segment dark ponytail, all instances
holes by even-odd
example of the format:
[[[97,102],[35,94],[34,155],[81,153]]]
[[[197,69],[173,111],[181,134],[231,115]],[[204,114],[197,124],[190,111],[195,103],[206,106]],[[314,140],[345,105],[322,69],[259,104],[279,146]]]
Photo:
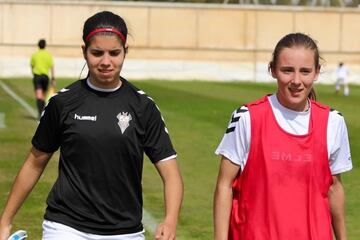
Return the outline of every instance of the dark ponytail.
[[[316,101],[317,100],[316,93],[314,88],[313,86],[308,96],[309,99],[312,100]]]

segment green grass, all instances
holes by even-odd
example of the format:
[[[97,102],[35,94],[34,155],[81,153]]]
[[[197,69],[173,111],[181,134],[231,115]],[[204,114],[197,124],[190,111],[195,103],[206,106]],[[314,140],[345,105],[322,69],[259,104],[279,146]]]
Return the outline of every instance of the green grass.
[[[178,153],[178,159],[185,183],[185,192],[183,206],[178,228],[178,235],[187,240],[205,240],[212,239],[213,230],[212,217],[212,203],[219,163],[219,158],[214,155],[214,151],[221,139],[227,126],[232,111],[245,103],[275,91],[275,84],[255,83],[227,83],[194,81],[190,82],[149,80],[147,81],[134,81],[133,83],[153,97],[159,106],[164,117],[175,147]],[[358,168],[360,153],[360,106],[360,86],[351,86],[351,95],[347,97],[334,95],[334,86],[316,85],[319,100],[342,112],[347,122],[351,146],[354,169],[343,176],[346,193],[346,204],[348,235],[350,240],[356,240],[360,234],[360,201],[359,197],[360,189],[360,172]],[[0,130],[0,209],[3,206],[12,181],[30,147],[30,141],[37,124],[23,108],[0,89],[0,112],[6,113],[6,122],[7,128]],[[24,228],[30,231],[31,239],[40,239],[42,218],[47,194],[53,183],[57,173],[57,155],[50,162],[42,178],[17,216],[14,222],[14,228]],[[163,206],[162,182],[155,169],[146,158],[143,177],[144,207],[159,221],[163,215]],[[31,79],[5,79],[2,80],[35,108]],[[62,79],[58,81],[59,88],[68,84],[72,81]],[[148,239],[155,239],[148,235]]]

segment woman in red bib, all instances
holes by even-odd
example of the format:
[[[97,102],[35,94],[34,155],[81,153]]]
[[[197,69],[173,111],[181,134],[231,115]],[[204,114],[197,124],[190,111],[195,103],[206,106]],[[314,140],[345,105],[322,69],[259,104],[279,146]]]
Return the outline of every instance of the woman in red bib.
[[[316,96],[312,85],[320,73],[319,52],[314,40],[302,33],[293,33],[285,36],[278,42],[273,53],[273,58],[269,65],[269,70],[278,83],[278,88],[275,94],[269,95],[235,110],[225,134],[215,153],[222,157],[214,200],[215,239],[246,240],[331,240],[334,233],[337,240],[346,238],[344,210],[344,192],[341,180],[341,173],[351,170],[352,165],[347,130],[344,119],[339,112],[315,101]]]

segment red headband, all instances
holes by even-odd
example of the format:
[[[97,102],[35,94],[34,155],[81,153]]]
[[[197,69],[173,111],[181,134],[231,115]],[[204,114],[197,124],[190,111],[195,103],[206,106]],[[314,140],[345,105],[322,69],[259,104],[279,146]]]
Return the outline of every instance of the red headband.
[[[123,42],[124,45],[126,43],[126,39],[124,35],[119,31],[113,28],[98,28],[92,31],[86,36],[85,41],[86,42],[95,34],[101,32],[110,32],[114,33],[120,37]]]

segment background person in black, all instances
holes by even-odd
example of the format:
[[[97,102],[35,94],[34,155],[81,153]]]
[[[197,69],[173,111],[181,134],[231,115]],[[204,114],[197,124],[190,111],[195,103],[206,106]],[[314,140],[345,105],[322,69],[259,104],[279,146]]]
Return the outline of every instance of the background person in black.
[[[52,97],[46,108],[32,141],[33,146],[15,181],[0,221],[0,240],[6,240],[11,230],[11,223],[15,214],[41,175],[53,153],[60,147],[59,176],[48,197],[43,230],[43,240],[78,239],[100,239],[137,240],[144,239],[142,220],[142,196],[141,183],[144,151],[155,165],[164,183],[165,199],[165,217],[156,230],[156,239],[175,239],[177,222],[183,195],[183,185],[176,159],[176,153],[172,145],[160,113],[152,99],[121,77],[120,73],[127,49],[126,39],[127,27],[122,18],[110,12],[100,12],[89,18],[84,24],[83,39],[85,44],[82,48],[89,70],[87,79],[79,80]]]

